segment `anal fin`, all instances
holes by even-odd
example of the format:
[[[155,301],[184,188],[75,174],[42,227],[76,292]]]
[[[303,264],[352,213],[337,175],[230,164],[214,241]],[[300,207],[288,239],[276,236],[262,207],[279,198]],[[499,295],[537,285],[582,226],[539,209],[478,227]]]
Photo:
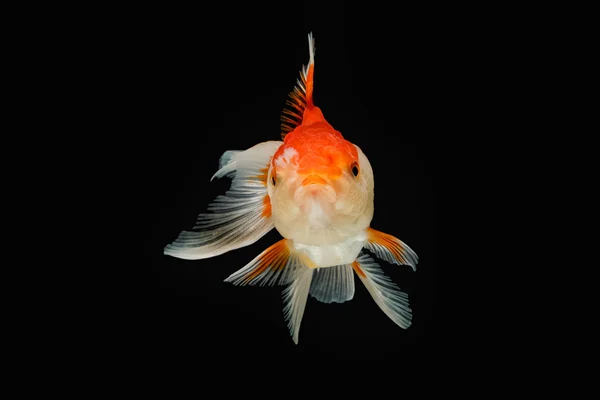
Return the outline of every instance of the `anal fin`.
[[[354,296],[355,291],[354,278],[351,265],[347,264],[323,268],[318,268],[314,270],[310,291],[310,295],[319,301],[325,303],[342,303],[351,300]]]

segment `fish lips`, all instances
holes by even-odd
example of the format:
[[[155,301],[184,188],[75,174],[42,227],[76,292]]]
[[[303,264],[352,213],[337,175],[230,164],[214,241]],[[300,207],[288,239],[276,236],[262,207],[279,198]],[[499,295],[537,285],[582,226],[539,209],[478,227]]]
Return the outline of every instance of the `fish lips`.
[[[327,204],[335,203],[337,199],[337,194],[335,190],[324,177],[314,174],[310,174],[302,181],[300,186],[296,190],[294,196],[294,201],[299,205],[307,202],[308,200],[321,202]]]

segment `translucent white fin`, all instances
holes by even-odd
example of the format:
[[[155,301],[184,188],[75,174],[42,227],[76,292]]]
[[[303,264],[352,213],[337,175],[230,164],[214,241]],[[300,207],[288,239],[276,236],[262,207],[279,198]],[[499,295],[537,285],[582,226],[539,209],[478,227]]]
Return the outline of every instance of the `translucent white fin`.
[[[284,303],[284,315],[289,327],[292,338],[295,344],[298,344],[300,327],[306,305],[312,277],[314,269],[302,265],[297,268],[293,282],[284,290],[282,295]]]
[[[243,151],[237,150],[228,150],[223,153],[219,160],[219,169],[211,178],[211,182],[215,177],[219,178],[225,176],[232,176],[235,171],[235,166],[234,159],[235,155]]]
[[[284,239],[271,246],[245,266],[225,279],[225,282],[230,282],[236,285],[261,285],[259,286],[282,284],[288,284],[294,279],[296,270],[302,264],[297,256],[289,250],[288,239]]]
[[[310,54],[309,63],[312,64],[314,63],[315,46],[314,39],[312,32],[311,31],[308,35],[309,45],[309,56]]]
[[[200,259],[213,257],[244,246],[254,243],[274,227],[271,217],[271,209],[270,200],[267,193],[267,178],[268,166],[273,155],[282,143],[280,140],[264,142],[244,151],[234,151],[226,152],[221,158],[222,167],[216,172],[215,177],[233,176],[231,187],[224,195],[219,196],[208,207],[208,213],[200,214],[196,225],[192,231],[183,231],[173,243],[165,247],[164,254],[184,259]]]
[[[305,79],[308,78],[309,67],[313,65],[314,65],[315,47],[315,41],[312,33],[311,31],[308,35],[309,53],[309,62],[307,66],[303,66],[302,71],[304,75]]]
[[[333,303],[331,302],[342,303],[352,299],[355,291],[354,278],[351,265],[341,265],[333,267],[318,268],[314,271],[310,291],[310,295],[320,301],[326,303]]]
[[[394,236],[369,228],[367,230],[367,235],[368,239],[365,248],[374,253],[379,258],[391,263],[399,265],[409,265],[415,270],[418,263],[418,256],[409,246]]]
[[[377,304],[386,315],[394,322],[401,327],[405,329],[411,325],[412,317],[412,312],[409,306],[408,295],[400,290],[383,272],[379,265],[368,255],[362,253],[352,265],[355,271]]]

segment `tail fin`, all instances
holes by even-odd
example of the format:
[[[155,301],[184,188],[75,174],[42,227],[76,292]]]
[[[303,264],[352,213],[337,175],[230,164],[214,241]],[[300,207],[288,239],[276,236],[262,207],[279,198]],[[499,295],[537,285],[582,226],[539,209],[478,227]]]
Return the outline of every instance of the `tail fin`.
[[[305,109],[310,109],[314,107],[313,100],[313,86],[314,66],[315,42],[311,31],[308,35],[309,47],[309,62],[307,66],[303,65],[300,73],[300,77],[293,91],[289,93],[290,100],[285,101],[287,106],[283,111],[281,117],[282,139],[288,133],[294,130],[296,126],[301,125]]]
[[[392,282],[390,278],[384,274],[380,266],[367,254],[361,253],[357,259],[352,263],[352,267],[367,289],[376,303],[385,314],[395,323],[402,328],[406,329],[409,328],[412,322],[412,312],[409,303],[408,295],[400,290],[396,284]]]

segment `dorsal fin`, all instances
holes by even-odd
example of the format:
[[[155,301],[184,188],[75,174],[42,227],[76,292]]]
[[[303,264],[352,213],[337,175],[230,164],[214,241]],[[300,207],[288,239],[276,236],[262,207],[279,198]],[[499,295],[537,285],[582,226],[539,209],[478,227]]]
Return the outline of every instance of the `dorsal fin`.
[[[303,121],[304,110],[313,108],[313,86],[314,64],[315,42],[311,31],[308,35],[310,59],[307,66],[303,65],[300,74],[300,78],[293,90],[289,95],[290,98],[286,102],[287,107],[283,110],[281,117],[281,135],[283,139],[286,134],[292,131]]]

